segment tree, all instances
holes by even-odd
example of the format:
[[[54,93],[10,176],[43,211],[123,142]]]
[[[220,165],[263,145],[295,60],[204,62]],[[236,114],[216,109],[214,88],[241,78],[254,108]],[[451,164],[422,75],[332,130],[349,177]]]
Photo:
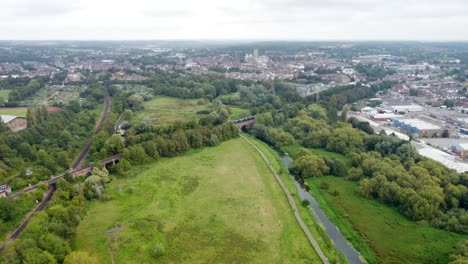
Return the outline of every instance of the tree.
[[[451,108],[455,106],[455,100],[451,99],[447,99],[444,101],[444,105],[450,108]]]
[[[317,104],[312,104],[307,107],[307,108],[311,117],[315,119],[327,120],[327,114],[326,109],[325,109],[321,106]]]
[[[127,100],[127,102],[129,106],[132,111],[139,111],[144,109],[144,101],[142,96],[138,95],[131,95]]]
[[[347,114],[349,110],[348,106],[344,106],[346,107],[343,107],[341,114],[341,120],[342,122],[346,122],[347,120]]]
[[[409,95],[412,96],[418,96],[418,89],[411,88],[409,92]]]
[[[446,129],[444,129],[442,135],[443,138],[448,138],[449,136],[449,131]]]
[[[122,138],[120,135],[114,134],[105,142],[104,147],[107,154],[108,155],[114,155],[118,154],[122,152],[124,147],[124,143],[122,142]]]
[[[339,128],[333,130],[331,135],[328,140],[326,148],[328,150],[344,154],[354,151],[363,149],[364,145],[362,132],[360,132],[350,127],[345,127]]]
[[[47,251],[51,253],[55,258],[58,262],[62,262],[67,255],[71,252],[69,244],[61,238],[52,233],[48,233],[41,236],[38,242],[38,246],[42,249]]]
[[[317,156],[313,155],[304,155],[294,161],[293,162],[290,167],[290,171],[294,174],[303,177],[301,178],[306,178],[322,176],[329,173],[329,168],[323,159]]]

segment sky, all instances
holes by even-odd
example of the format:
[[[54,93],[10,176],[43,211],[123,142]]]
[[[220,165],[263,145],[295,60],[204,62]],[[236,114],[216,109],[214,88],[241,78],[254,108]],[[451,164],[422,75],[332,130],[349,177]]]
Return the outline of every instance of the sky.
[[[223,0],[70,0],[0,0],[0,39],[5,40],[387,40],[468,41],[468,0]]]

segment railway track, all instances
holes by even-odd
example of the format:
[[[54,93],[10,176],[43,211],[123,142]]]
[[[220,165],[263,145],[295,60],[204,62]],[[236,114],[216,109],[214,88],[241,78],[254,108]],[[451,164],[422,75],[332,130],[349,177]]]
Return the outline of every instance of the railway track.
[[[45,183],[49,183],[49,188],[44,196],[43,200],[29,213],[17,229],[11,233],[9,237],[5,241],[0,248],[0,252],[13,240],[19,237],[21,233],[26,227],[30,220],[34,215],[37,212],[44,210],[52,197],[55,190],[55,184],[60,178],[64,177],[65,173],[63,173],[53,177],[48,181],[39,183],[35,185],[28,187],[9,196],[11,198],[19,197],[23,194],[34,191],[40,186]],[[78,170],[83,162],[85,161],[88,154],[94,137],[100,130],[103,124],[107,118],[110,110],[111,99],[109,94],[107,90],[104,90],[104,101],[105,105],[103,113],[99,121],[95,127],[92,135],[85,146],[70,167],[69,171],[73,171]]]

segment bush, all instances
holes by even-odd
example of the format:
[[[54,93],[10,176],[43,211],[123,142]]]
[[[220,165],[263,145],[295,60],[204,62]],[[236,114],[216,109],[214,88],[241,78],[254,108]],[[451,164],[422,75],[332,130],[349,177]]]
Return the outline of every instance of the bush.
[[[165,251],[165,250],[164,246],[160,243],[156,243],[156,245],[152,248],[150,253],[153,258],[158,258],[164,255]]]
[[[305,199],[303,200],[302,201],[302,206],[307,207],[310,205],[310,201],[306,199]]]
[[[319,188],[324,190],[328,190],[330,186],[328,182],[322,181],[319,183]]]

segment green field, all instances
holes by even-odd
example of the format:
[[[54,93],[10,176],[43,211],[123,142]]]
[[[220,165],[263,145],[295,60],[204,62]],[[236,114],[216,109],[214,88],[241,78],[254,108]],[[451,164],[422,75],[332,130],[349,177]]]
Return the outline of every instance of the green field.
[[[15,108],[0,108],[0,115],[10,115],[17,116],[26,117],[27,109],[26,107],[19,107]]]
[[[230,110],[230,116],[231,120],[241,119],[242,118],[251,116],[251,114],[250,110],[241,108],[239,107],[232,106],[228,106]]]
[[[317,241],[321,249],[330,261],[330,263],[346,263],[345,257],[339,252],[336,249],[321,225],[317,223],[311,212],[308,208],[302,206],[298,206],[299,212],[306,225],[307,225],[311,233]],[[258,147],[266,156],[283,181],[294,198],[297,205],[301,204],[301,201],[294,183],[294,179],[290,175],[288,170],[281,161],[280,158],[281,153],[277,152],[265,143],[259,140],[258,140],[247,134],[242,134],[246,137]]]
[[[396,209],[383,204],[376,200],[367,199],[356,193],[357,183],[331,176],[327,176],[317,179],[309,179],[308,183],[311,188],[311,192],[327,215],[338,227],[347,238],[366,259],[370,263],[448,263],[448,257],[453,251],[456,244],[468,238],[468,236],[461,235],[433,228],[426,224],[413,222],[401,215]],[[327,191],[318,188],[320,182],[327,182],[331,188]],[[339,195],[334,196],[329,193],[333,190],[338,190]]]
[[[280,187],[259,155],[247,143],[240,139],[235,139],[224,143],[219,146],[190,151],[184,156],[162,160],[146,166],[134,167],[126,177],[116,179],[109,184],[104,194],[109,200],[87,203],[83,219],[78,228],[76,243],[77,248],[98,255],[102,263],[111,263],[113,258],[116,263],[319,263],[319,260],[299,226]],[[157,244],[163,246],[165,254],[157,259],[152,255]]]
[[[197,111],[204,110],[209,110],[211,107],[211,103],[205,103],[202,105],[198,104],[199,100],[195,99],[182,99],[170,97],[159,96],[152,100],[148,101],[144,103],[145,109],[137,113],[137,118],[142,119],[149,119],[155,124],[162,124],[171,123],[174,121],[189,121],[201,116],[196,113]]]
[[[4,90],[0,90],[0,97],[4,99],[5,100],[7,100],[9,98],[9,94],[11,90],[5,89]]]

